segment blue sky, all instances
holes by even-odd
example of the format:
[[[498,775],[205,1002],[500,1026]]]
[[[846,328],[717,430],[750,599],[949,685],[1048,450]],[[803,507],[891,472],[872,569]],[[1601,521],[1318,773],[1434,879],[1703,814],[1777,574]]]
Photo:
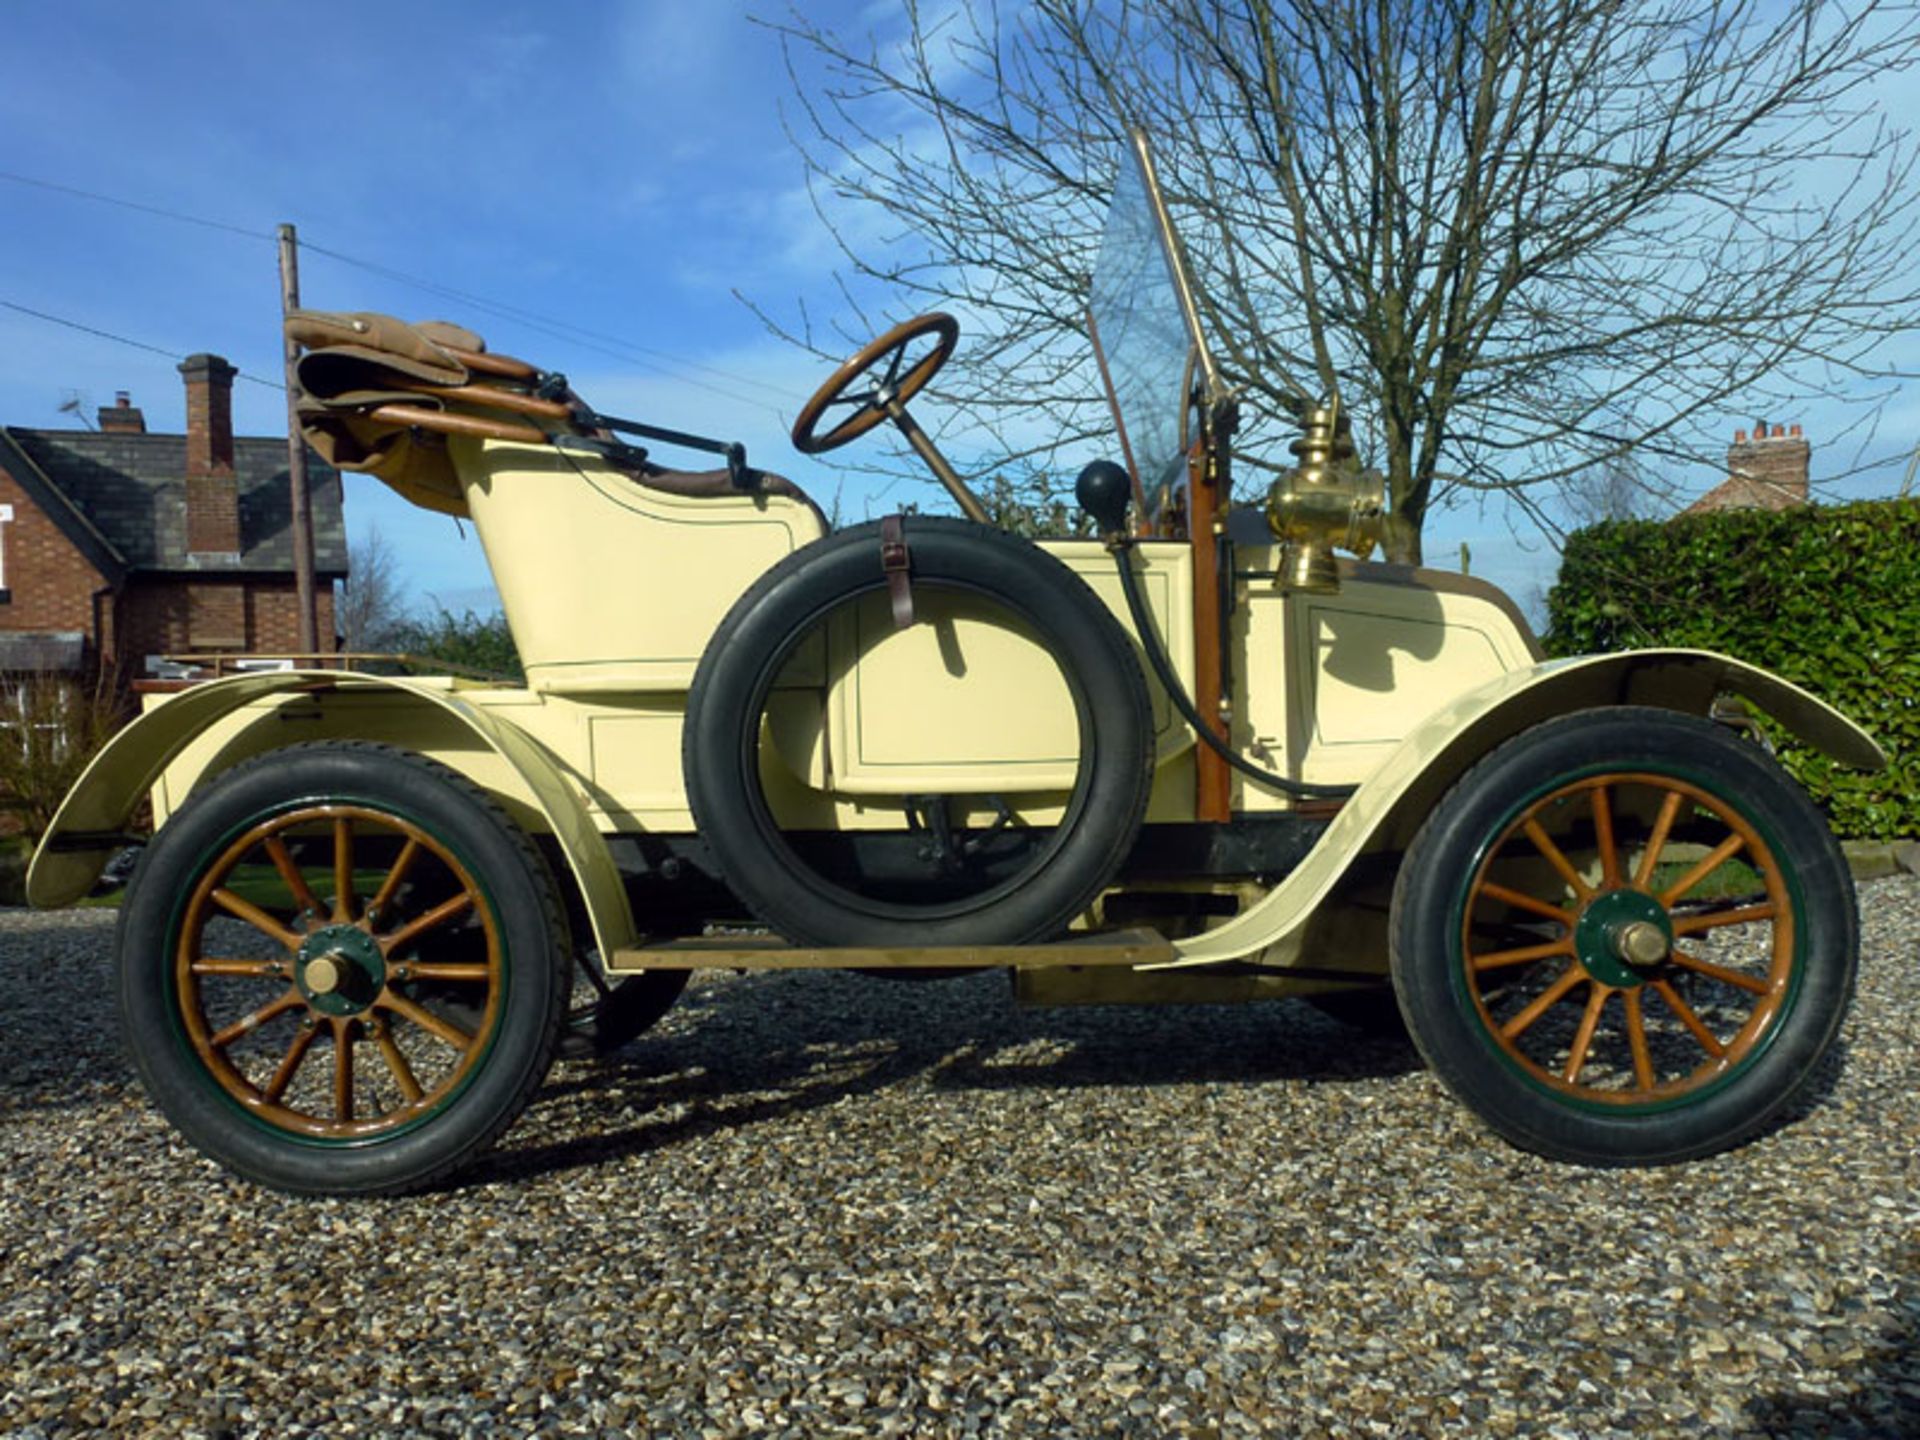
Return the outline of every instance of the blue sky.
[[[777,40],[734,4],[659,0],[538,7],[484,3],[240,5],[187,0],[152,7],[69,0],[58,6],[10,6],[0,65],[0,171],[220,222],[257,236],[191,224],[0,179],[0,299],[176,352],[216,351],[264,381],[279,378],[277,270],[269,235],[282,220],[299,226],[305,304],[459,320],[486,335],[492,347],[562,371],[603,411],[745,441],[755,463],[786,473],[849,515],[940,495],[930,484],[872,498],[866,477],[799,456],[786,443],[787,422],[827,368],[767,333],[734,291],[790,317],[803,297],[817,319],[836,313],[835,252],[807,197],[801,166],[781,127],[792,88]],[[58,406],[76,392],[92,407],[127,388],[156,430],[181,428],[181,385],[172,360],[0,308],[0,422],[30,426],[72,425]],[[486,607],[491,595],[479,546],[450,520],[412,509],[370,478],[353,476],[346,492],[350,531],[377,528],[403,559],[414,599]],[[1462,538],[1472,545],[1475,567],[1530,605],[1554,569],[1550,547],[1494,507],[1433,517],[1428,533],[1429,562],[1453,568]],[[270,384],[237,383],[235,421],[244,434],[284,433],[284,398]],[[807,1],[806,12],[845,33],[888,32],[897,4]],[[1828,498],[1891,492],[1901,477],[1896,466],[1832,486]],[[534,317],[538,323],[407,284],[368,265],[402,273]],[[1815,481],[1860,463],[1853,445],[1816,450]],[[1902,417],[1890,412],[1875,453],[1885,453]],[[1705,466],[1687,485],[1702,492],[1721,477]],[[1819,446],[1818,416],[1772,415],[1805,423]]]

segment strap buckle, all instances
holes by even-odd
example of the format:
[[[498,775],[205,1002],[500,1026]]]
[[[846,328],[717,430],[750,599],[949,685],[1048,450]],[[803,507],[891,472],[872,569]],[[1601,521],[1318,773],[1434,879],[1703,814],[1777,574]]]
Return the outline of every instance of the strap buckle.
[[[899,512],[883,517],[880,523],[881,563],[886,579],[894,624],[897,630],[904,630],[914,625],[915,617],[910,579],[911,555],[905,539],[903,517]]]

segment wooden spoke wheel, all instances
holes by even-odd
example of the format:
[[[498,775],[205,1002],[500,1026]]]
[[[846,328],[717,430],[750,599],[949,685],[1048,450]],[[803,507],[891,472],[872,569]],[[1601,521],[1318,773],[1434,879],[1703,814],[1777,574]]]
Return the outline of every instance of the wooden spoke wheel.
[[[1535,728],[1493,752],[1442,802],[1407,855],[1394,900],[1395,976],[1408,1026],[1434,1069],[1496,1128],[1524,1145],[1554,1156],[1606,1163],[1649,1163],[1709,1153],[1759,1132],[1804,1090],[1837,1031],[1851,990],[1857,944],[1850,878],[1822,818],[1764,752],[1708,722],[1657,710],[1589,711]]]
[[[498,927],[478,883],[443,844],[411,821],[363,806],[321,803],[294,808],[251,827],[215,858],[187,902],[174,955],[174,984],[187,1037],[208,1073],[235,1100],[277,1126],[322,1138],[364,1137],[406,1126],[434,1112],[470,1075],[497,1023],[503,988]],[[440,928],[465,931],[471,960],[428,960],[418,954],[421,939]],[[228,916],[248,933],[222,941]]]
[[[442,1176],[492,1140],[519,1112],[544,1074],[561,1026],[568,976],[555,899],[536,851],[484,795],[438,765],[376,745],[298,746],[237,768],[196,794],[147,849],[124,910],[119,938],[122,1018],[142,1079],[178,1127],[204,1151],[248,1177],[288,1190],[360,1193],[409,1189]]]
[[[1461,937],[1465,979],[1483,1024],[1507,1057],[1543,1084],[1590,1102],[1629,1106],[1657,1105],[1698,1092],[1734,1070],[1764,1042],[1786,999],[1794,971],[1793,905],[1779,864],[1751,822],[1695,785],[1656,773],[1607,773],[1559,788],[1528,806],[1490,849],[1470,884]]]

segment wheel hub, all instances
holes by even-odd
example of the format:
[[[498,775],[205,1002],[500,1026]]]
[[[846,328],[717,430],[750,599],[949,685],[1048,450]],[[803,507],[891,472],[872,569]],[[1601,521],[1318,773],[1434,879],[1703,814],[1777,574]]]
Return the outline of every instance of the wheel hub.
[[[296,956],[296,984],[312,1008],[333,1017],[361,1014],[369,1008],[386,983],[387,969],[379,946],[368,933],[355,926],[338,924],[320,928],[305,937]]]
[[[1673,940],[1672,921],[1665,907],[1652,896],[1635,889],[1621,888],[1596,896],[1581,914],[1574,929],[1574,948],[1583,967],[1597,982],[1617,989],[1631,989],[1644,984],[1669,955]]]

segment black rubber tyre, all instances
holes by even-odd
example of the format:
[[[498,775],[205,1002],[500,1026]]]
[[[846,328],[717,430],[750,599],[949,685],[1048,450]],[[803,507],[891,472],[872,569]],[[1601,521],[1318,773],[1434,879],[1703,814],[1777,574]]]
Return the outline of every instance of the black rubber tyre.
[[[537,850],[485,793],[444,767],[403,751],[360,742],[294,746],[247,762],[198,790],[147,846],[121,911],[116,939],[122,1036],[148,1092],[176,1127],[205,1154],[250,1180],[294,1193],[389,1194],[420,1188],[445,1177],[492,1143],[524,1109],[547,1072],[565,1013],[570,976],[561,911]]]
[[[1581,712],[1539,725],[1502,745],[1469,771],[1432,812],[1406,856],[1394,891],[1392,969],[1407,1028],[1437,1076],[1496,1132],[1543,1156],[1599,1165],[1661,1164],[1703,1156],[1742,1143],[1775,1122],[1808,1090],[1843,1021],[1857,971],[1857,919],[1850,871],[1820,812],[1761,748],[1705,720],[1660,710],[1624,707]]]
[[[598,959],[590,954],[577,957],[576,968],[583,973],[574,985],[574,997],[557,1050],[559,1059],[578,1060],[608,1056],[644,1033],[665,1016],[685,988],[692,972],[685,970],[652,970],[609,980],[601,976]]]
[[[973,893],[918,896],[909,890],[889,894],[816,864],[777,826],[760,782],[761,718],[777,675],[802,642],[831,613],[885,587],[878,524],[856,526],[807,547],[772,568],[730,611],[705,651],[690,692],[683,756],[692,811],[731,888],[756,914],[794,941],[825,945],[925,945],[1028,942],[1056,934],[1095,897],[1116,871],[1136,840],[1152,780],[1153,728],[1144,679],[1130,641],[1089,588],[1065,566],[1025,540],[962,521],[911,515],[904,522],[915,595],[943,592],[986,601],[1033,631],[1059,664],[1080,724],[1078,779],[1058,826],[1005,833],[1017,856]]]

